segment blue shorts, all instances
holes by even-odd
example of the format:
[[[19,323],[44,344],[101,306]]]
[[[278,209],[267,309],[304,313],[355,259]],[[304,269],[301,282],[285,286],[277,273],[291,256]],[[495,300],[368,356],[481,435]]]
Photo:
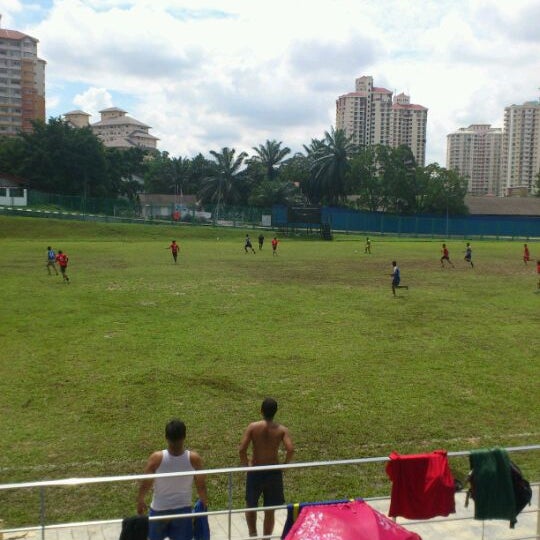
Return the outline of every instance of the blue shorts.
[[[169,537],[172,540],[192,540],[193,536],[193,520],[190,518],[176,518],[178,519],[149,521],[148,532],[148,536],[149,540],[162,540]],[[157,511],[150,508],[149,517],[154,516],[159,516],[179,514],[191,514],[192,510],[190,506],[181,508],[161,511]]]
[[[392,282],[392,285],[395,286],[399,286],[400,282],[400,279],[398,278],[394,278]]]
[[[270,471],[255,471],[247,473],[246,484],[246,499],[247,507],[252,508],[258,506],[258,502],[262,493],[263,501],[264,506],[275,506],[284,504],[283,476],[281,470],[272,470]]]

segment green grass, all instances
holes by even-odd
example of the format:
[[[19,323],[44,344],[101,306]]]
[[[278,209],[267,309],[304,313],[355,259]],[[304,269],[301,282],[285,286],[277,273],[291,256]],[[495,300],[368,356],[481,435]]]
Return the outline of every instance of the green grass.
[[[538,443],[540,439],[539,373],[540,307],[534,264],[523,265],[520,242],[473,242],[475,269],[469,269],[463,260],[464,241],[448,241],[456,269],[439,268],[439,241],[373,238],[373,255],[364,255],[362,236],[338,236],[334,242],[282,238],[278,257],[272,257],[269,242],[257,255],[244,255],[242,241],[245,231],[212,228],[96,224],[0,216],[0,389],[1,436],[0,441],[0,483],[84,476],[101,476],[141,472],[149,453],[163,447],[163,425],[174,415],[184,419],[188,427],[188,446],[200,452],[207,468],[238,466],[237,447],[245,425],[258,418],[259,402],[269,394],[281,404],[277,419],[291,428],[298,461],[384,456],[394,449],[402,453]],[[286,489],[289,500],[315,500],[389,493],[389,484],[382,464],[365,467],[310,469],[286,473]],[[135,484],[127,483],[78,488],[47,489],[49,522],[117,517],[134,513]],[[0,493],[0,517],[10,526],[38,522],[38,492],[18,491]],[[47,275],[44,262],[47,244],[69,253],[71,285],[63,285],[59,277]],[[528,477],[539,481],[540,452],[513,456]],[[228,479],[213,477],[208,480],[212,507],[224,506]],[[403,282],[411,287],[392,299],[389,275],[393,258],[400,264]],[[173,237],[182,245],[178,265],[174,265],[166,248]],[[466,458],[452,461],[455,476],[464,477],[469,467]],[[242,475],[235,475],[235,505],[242,506]],[[532,256],[538,256],[540,244],[530,244]]]

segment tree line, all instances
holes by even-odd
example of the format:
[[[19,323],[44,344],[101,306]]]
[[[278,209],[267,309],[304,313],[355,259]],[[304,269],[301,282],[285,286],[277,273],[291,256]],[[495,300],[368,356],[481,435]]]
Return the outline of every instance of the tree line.
[[[0,171],[25,178],[33,188],[43,192],[94,197],[126,197],[135,201],[139,192],[174,194],[195,194],[203,206],[222,205],[243,205],[269,207],[274,204],[351,206],[359,209],[405,214],[466,214],[464,200],[468,182],[454,171],[447,170],[435,163],[422,167],[416,163],[411,150],[406,145],[395,148],[384,146],[356,147],[343,131],[332,129],[303,147],[303,152],[294,153],[280,141],[270,140],[252,148],[251,154],[227,147],[210,151],[208,157],[199,154],[191,158],[170,156],[169,152],[136,148],[124,150],[105,147],[89,127],[75,128],[60,118],[51,118],[47,123],[35,122],[33,132],[0,139]]]

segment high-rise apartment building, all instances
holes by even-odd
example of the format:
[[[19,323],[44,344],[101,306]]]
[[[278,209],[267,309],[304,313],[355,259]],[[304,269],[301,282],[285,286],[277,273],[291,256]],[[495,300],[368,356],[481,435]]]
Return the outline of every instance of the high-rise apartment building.
[[[45,120],[45,68],[46,62],[38,57],[37,48],[38,40],[21,32],[0,28],[0,135],[16,135],[21,132],[31,132],[33,120]]]
[[[391,145],[394,147],[405,145],[410,148],[418,165],[424,166],[425,162],[427,115],[428,109],[420,105],[410,103],[410,97],[403,93],[394,97],[392,108],[391,141]]]
[[[503,131],[499,128],[492,128],[490,124],[473,124],[466,128],[461,128],[447,136],[447,149],[446,168],[457,171],[460,175],[468,179],[468,192],[474,195],[501,195],[501,154]]]
[[[354,143],[360,146],[367,146],[380,144],[395,147],[404,144],[410,147],[416,160],[419,165],[425,165],[425,153],[427,114],[428,109],[419,105],[411,104],[409,96],[401,94],[392,100],[392,91],[385,88],[373,86],[373,78],[369,76],[363,76],[356,79],[355,84],[355,91],[341,96],[336,100],[336,128],[344,130]]]
[[[504,121],[504,129],[502,155],[502,181],[505,194],[509,194],[513,191],[520,188],[529,193],[534,193],[537,176],[540,172],[540,101],[533,101],[518,105],[512,105],[505,108]]]

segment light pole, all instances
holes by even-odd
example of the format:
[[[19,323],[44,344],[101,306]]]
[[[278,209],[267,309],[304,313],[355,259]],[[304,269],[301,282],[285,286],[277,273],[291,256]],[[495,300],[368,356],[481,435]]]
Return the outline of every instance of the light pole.
[[[443,183],[444,193],[445,193],[446,213],[446,236],[448,239],[449,231],[449,185],[447,180],[446,179]]]
[[[446,236],[448,239],[449,229],[449,219],[448,200],[448,193],[446,193]]]

